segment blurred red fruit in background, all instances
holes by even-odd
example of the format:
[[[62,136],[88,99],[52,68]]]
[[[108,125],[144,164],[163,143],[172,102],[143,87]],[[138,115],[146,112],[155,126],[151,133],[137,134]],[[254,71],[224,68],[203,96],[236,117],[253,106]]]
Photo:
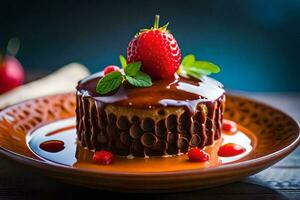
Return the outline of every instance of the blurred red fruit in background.
[[[20,85],[24,82],[25,74],[23,68],[21,64],[15,57],[18,51],[20,46],[20,42],[18,38],[14,38],[10,39],[4,52],[0,53],[0,94],[1,94],[8,91],[13,89]]]
[[[10,56],[5,56],[0,62],[0,94],[1,94],[15,88],[16,87],[20,85],[24,82],[24,77],[25,77],[23,68],[19,61],[14,57]]]

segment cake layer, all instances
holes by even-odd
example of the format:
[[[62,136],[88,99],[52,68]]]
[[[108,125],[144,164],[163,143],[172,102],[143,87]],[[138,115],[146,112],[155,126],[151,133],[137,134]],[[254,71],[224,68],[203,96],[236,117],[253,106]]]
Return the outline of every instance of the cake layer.
[[[202,147],[210,145],[221,136],[221,125],[224,107],[225,99],[224,91],[220,83],[210,78],[201,80],[189,79],[175,76],[174,79],[155,81],[151,87],[147,88],[133,88],[126,84],[113,93],[100,96],[95,92],[96,84],[103,74],[99,73],[79,82],[77,89],[77,107],[76,111],[77,121],[77,129],[78,139],[82,146],[86,147],[91,150],[108,150],[115,154],[125,156],[130,155],[143,157],[146,156],[155,156],[174,155],[187,152],[190,147]]]
[[[77,96],[77,129],[78,139],[81,143],[81,145],[91,150],[108,150],[115,154],[125,156],[130,155],[143,157],[146,156],[152,156],[175,155],[187,152],[190,147],[202,147],[213,144],[214,140],[220,139],[221,134],[221,125],[224,103],[224,96],[213,102],[200,103],[192,116],[189,115],[189,112],[182,107],[169,107],[146,110],[138,108],[122,107],[114,105],[107,105],[104,111],[99,111],[99,102],[90,97],[85,97],[78,93]]]

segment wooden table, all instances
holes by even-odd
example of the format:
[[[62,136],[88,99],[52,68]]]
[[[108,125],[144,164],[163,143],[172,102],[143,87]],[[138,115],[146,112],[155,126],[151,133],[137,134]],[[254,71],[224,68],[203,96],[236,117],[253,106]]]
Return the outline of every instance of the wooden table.
[[[11,161],[0,159],[0,199],[56,199],[60,198],[65,199],[73,199],[77,197],[87,198],[92,195],[90,198],[95,198],[100,199],[107,195],[111,198],[126,199],[147,199],[151,200],[158,199],[186,199],[193,199],[197,200],[206,199],[216,199],[220,200],[231,199],[284,199],[300,199],[300,147],[290,155],[272,167],[239,182],[215,188],[190,192],[165,194],[129,194],[115,193],[80,187],[58,182],[31,171],[27,168],[22,167]],[[246,93],[244,94],[260,100],[265,101],[275,107],[279,107],[285,110],[291,115],[300,120],[300,94],[258,93]]]

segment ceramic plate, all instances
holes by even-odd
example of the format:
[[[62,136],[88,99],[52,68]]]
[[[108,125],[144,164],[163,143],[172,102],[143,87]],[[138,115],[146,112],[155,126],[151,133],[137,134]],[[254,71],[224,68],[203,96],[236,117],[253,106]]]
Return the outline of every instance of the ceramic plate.
[[[223,134],[221,139],[205,149],[210,155],[210,162],[196,163],[188,162],[186,155],[163,158],[150,158],[146,159],[138,158],[133,159],[117,157],[111,165],[99,165],[92,162],[92,152],[82,148],[76,145],[75,114],[75,95],[68,93],[34,99],[11,106],[0,112],[0,153],[5,156],[28,166],[39,172],[68,183],[90,187],[117,191],[136,192],[174,192],[206,188],[233,182],[258,172],[272,165],[286,156],[296,148],[299,142],[299,126],[297,122],[282,112],[266,105],[243,97],[227,95],[225,118],[238,123],[238,131],[233,135]],[[246,150],[242,155],[227,158],[217,157],[217,149],[225,142],[233,142],[242,143]],[[46,150],[43,145],[49,141],[62,142],[60,147],[58,142],[55,149]]]

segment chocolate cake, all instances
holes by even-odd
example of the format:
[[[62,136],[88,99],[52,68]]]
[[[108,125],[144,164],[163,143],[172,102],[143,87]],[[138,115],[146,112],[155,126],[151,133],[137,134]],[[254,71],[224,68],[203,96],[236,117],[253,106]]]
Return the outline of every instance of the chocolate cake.
[[[117,155],[124,156],[132,155],[137,157],[178,155],[182,153],[186,153],[190,148],[195,147],[201,148],[210,145],[221,137],[221,128],[222,118],[224,110],[225,98],[224,90],[222,84],[211,78],[205,76],[200,79],[186,78],[175,73],[173,77],[153,81],[153,85],[149,87],[137,88],[129,84],[123,84],[116,90],[101,96],[96,91],[96,86],[98,82],[103,76],[103,71],[80,81],[77,87],[77,106],[76,111],[78,140],[81,145],[91,150],[107,150]]]
[[[103,71],[86,78],[78,83],[77,90],[77,106],[76,111],[78,140],[82,146],[95,151],[95,162],[97,162],[97,155],[101,153],[129,156],[145,157],[152,156],[173,156],[185,153],[193,148],[204,155],[201,149],[212,144],[221,137],[221,127],[225,101],[223,85],[215,80],[206,76],[221,71],[218,66],[210,62],[202,60],[197,60],[195,55],[189,53],[181,60],[181,52],[178,44],[174,37],[167,28],[168,23],[159,28],[159,15],[156,15],[153,27],[146,29],[141,29],[128,44],[126,58],[121,55],[120,60],[122,71],[118,66],[112,65],[106,66]],[[199,158],[196,159],[202,161],[208,160]]]

